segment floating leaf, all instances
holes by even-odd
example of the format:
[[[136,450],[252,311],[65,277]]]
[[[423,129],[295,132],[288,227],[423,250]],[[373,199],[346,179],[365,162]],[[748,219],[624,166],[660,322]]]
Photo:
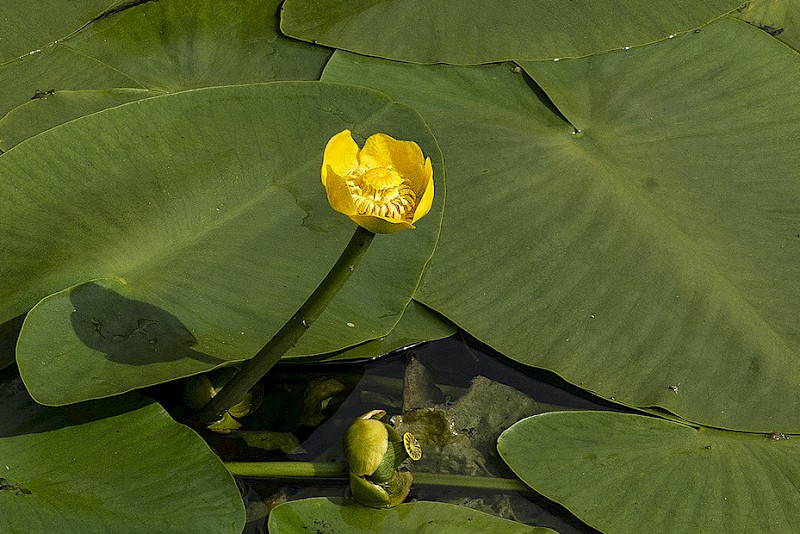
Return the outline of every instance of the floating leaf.
[[[619,48],[639,46],[697,28],[739,7],[741,0],[677,0],[642,3],[638,0],[587,0],[522,2],[517,0],[498,0],[491,2],[476,0],[405,0],[386,2],[371,0],[286,0],[282,11],[281,30],[289,36],[361,54],[418,63],[478,64],[517,59],[532,60],[583,56]]]
[[[196,433],[172,420],[160,406],[136,397],[122,397],[111,402],[90,403],[68,408],[54,409],[35,405],[18,382],[12,381],[0,385],[0,397],[4,414],[24,414],[25,418],[4,419],[0,425],[0,455],[2,462],[0,485],[0,530],[11,532],[199,532],[240,533],[246,520],[238,488],[222,463]]]
[[[791,46],[796,50],[800,51],[800,4],[792,0],[754,0],[743,5],[735,15]]]
[[[34,99],[11,110],[0,122],[0,151],[7,151],[13,146],[26,139],[69,120],[139,99],[157,96],[162,93],[143,89],[105,89],[103,90],[69,91],[60,91]]]
[[[372,509],[347,501],[343,502],[339,499],[312,498],[284,503],[271,511],[269,518],[269,532],[306,534],[309,530],[314,531],[345,533],[369,533],[380,532],[434,534],[460,534],[464,532],[493,534],[499,532],[511,534],[551,534],[555,531],[542,527],[534,527],[496,517],[467,508],[448,504],[424,501],[402,504],[390,509]]]
[[[361,140],[377,131],[417,141],[433,159],[438,181],[445,175],[437,145],[421,118],[412,110],[370,90],[348,86],[301,82],[213,88],[142,100],[72,121],[28,140],[0,157],[0,241],[4,253],[0,263],[0,322],[35,307],[25,321],[17,350],[20,370],[35,399],[46,404],[61,404],[109,395],[195,373],[254,355],[304,302],[338,258],[355,226],[329,208],[319,176],[322,151],[330,135],[350,127]],[[332,352],[389,334],[404,312],[437,241],[444,194],[439,196],[430,215],[414,230],[376,241],[348,284],[298,344],[297,353],[309,355]]]
[[[724,19],[701,30],[650,46],[567,61],[524,64],[546,93],[509,64],[467,68],[402,64],[337,52],[324,70],[324,81],[357,80],[416,107],[431,125],[448,161],[448,209],[440,244],[416,298],[505,355],[529,365],[548,369],[583,388],[631,406],[656,406],[707,425],[757,431],[800,431],[800,332],[795,321],[800,311],[800,179],[799,106],[800,62],[796,53],[765,33],[738,20]]]
[[[111,93],[102,90],[125,88],[139,89],[138,98],[150,96],[144,89],[160,93],[200,87],[281,80],[317,80],[331,50],[283,37],[278,30],[279,0],[171,0],[167,2],[140,2],[95,21],[73,35],[42,47],[40,52],[0,66],[0,117],[15,107],[25,105],[25,118],[46,116],[32,123],[19,116],[10,116],[0,120],[0,149],[4,150],[37,131],[76,117],[78,111],[91,112],[119,103],[114,100],[121,92]],[[6,36],[34,37],[35,18],[41,13],[63,11],[66,5],[49,9],[38,3],[33,10],[19,8],[14,19],[26,19],[18,27],[0,34]],[[62,100],[61,92],[87,90],[81,94],[69,93]],[[47,96],[52,91],[52,97],[31,99],[37,94]],[[126,97],[135,97],[137,92],[127,91]]]
[[[796,460],[800,450],[800,440],[753,434],[692,428],[687,425],[645,416],[606,412],[554,412],[523,419],[503,433],[498,442],[498,449],[503,458],[522,480],[542,495],[563,505],[583,521],[605,533],[641,533],[645,524],[647,533],[702,532],[791,532],[800,519],[800,469]]]
[[[121,1],[119,0],[74,0],[67,2],[56,0],[45,0],[33,3],[22,0],[3,0],[3,15],[0,19],[0,57],[0,64],[31,53],[35,53],[49,45],[68,36],[96,18]]]
[[[456,326],[445,318],[412,299],[400,320],[388,335],[335,353],[324,355],[324,361],[373,358],[384,355],[390,352],[424,342],[442,339],[454,334],[457,330]],[[290,350],[284,359],[296,358],[296,350]]]

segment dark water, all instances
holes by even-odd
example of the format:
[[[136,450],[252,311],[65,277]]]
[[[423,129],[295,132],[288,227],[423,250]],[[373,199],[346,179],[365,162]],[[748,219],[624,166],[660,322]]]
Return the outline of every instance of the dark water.
[[[568,384],[553,374],[522,366],[461,334],[449,338],[397,351],[375,360],[355,363],[327,363],[312,365],[283,365],[274,369],[268,380],[289,381],[294,373],[306,377],[309,372],[331,377],[357,377],[353,390],[326,421],[312,432],[301,444],[302,451],[288,456],[299,461],[344,461],[340,441],[345,428],[357,417],[370,410],[383,409],[390,415],[403,413],[403,377],[410,360],[415,358],[442,394],[441,407],[457,404],[477,375],[510,387],[539,403],[544,411],[567,409],[611,410],[616,408]],[[409,499],[439,500],[472,506],[481,510],[536,525],[549,527],[563,534],[595,532],[562,507],[533,493],[498,497],[496,493],[460,488],[427,490],[414,488]],[[260,499],[276,492],[290,500],[315,496],[346,496],[346,484],[341,481],[325,481],[318,483],[297,480],[267,481],[245,481],[252,497],[260,504]],[[248,525],[248,532],[266,532],[265,521],[258,518]],[[494,406],[488,398],[485,409],[498,411],[507,410],[506,406]],[[509,471],[504,464],[497,469]],[[501,476],[513,476],[508,472]]]

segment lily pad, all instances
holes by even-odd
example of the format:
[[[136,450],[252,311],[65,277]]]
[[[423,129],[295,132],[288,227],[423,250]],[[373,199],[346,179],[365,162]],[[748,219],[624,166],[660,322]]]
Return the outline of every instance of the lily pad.
[[[25,320],[16,351],[21,373],[37,402],[56,405],[116,394],[252,357],[302,304],[337,260],[356,225],[330,209],[319,176],[320,156],[329,137],[350,128],[360,140],[377,131],[417,141],[431,158],[441,188],[444,171],[438,146],[421,117],[412,110],[368,89],[300,81],[257,85],[221,87],[152,98],[120,106],[61,125],[22,143],[0,157],[0,221],[4,254],[0,264],[0,322],[34,307]],[[388,335],[403,314],[437,242],[444,195],[439,195],[431,213],[412,230],[383,239],[379,236],[345,288],[301,340],[296,350],[305,355],[328,353]]]
[[[314,359],[324,359],[325,361],[362,359],[373,358],[384,355],[390,352],[424,342],[442,339],[454,334],[457,330],[456,326],[448,320],[412,299],[400,320],[388,335],[333,353],[314,357]],[[301,364],[308,359],[297,356],[297,349],[291,349],[284,358],[285,362],[296,358]]]
[[[281,80],[317,80],[331,50],[284,37],[278,30],[279,0],[172,0],[161,2],[139,2],[94,21],[72,35],[58,35],[59,40],[37,45],[42,50],[0,66],[0,79],[3,90],[0,96],[0,117],[18,106],[26,106],[23,115],[46,115],[46,120],[39,120],[32,124],[11,116],[0,119],[0,149],[4,150],[40,129],[75,118],[77,111],[92,112],[117,103],[105,89],[125,89],[127,97],[134,97],[140,89],[139,99],[150,95],[145,90],[161,93],[200,87]],[[59,14],[69,6],[63,5],[49,9],[39,3],[32,9],[19,8],[14,14],[14,20],[19,19],[17,26],[0,34],[14,39],[35,40],[41,13]],[[80,2],[69,2],[70,7]],[[80,89],[88,92],[76,94]]]
[[[800,4],[792,0],[755,0],[746,3],[737,12],[736,16],[759,28],[792,47],[800,52]]]
[[[67,45],[129,76],[147,88],[170,92],[190,88],[278,80],[317,79],[332,50],[285,38],[278,30],[280,0],[171,0],[156,2],[145,2],[93,23],[67,41]]]
[[[197,434],[172,420],[159,405],[136,397],[115,399],[116,408],[107,401],[58,409],[36,406],[18,382],[12,381],[0,385],[3,413],[14,415],[19,409],[27,418],[9,423],[5,417],[0,427],[0,454],[3,460],[0,482],[0,530],[11,532],[117,532],[146,533],[158,531],[240,533],[245,521],[244,507],[236,484],[222,463]]]
[[[421,501],[403,504],[387,510],[372,509],[347,501],[329,498],[311,498],[284,503],[272,510],[269,517],[269,531],[275,533],[304,534],[310,531],[345,533],[367,533],[380,532],[434,534],[460,534],[464,532],[493,534],[499,532],[508,533],[551,534],[556,532],[547,528],[530,526],[499,518],[463,507],[441,503]]]
[[[0,58],[0,65],[30,53],[35,53],[47,46],[70,35],[120,2],[120,0],[75,0],[68,2],[57,0],[46,0],[34,3],[21,0],[5,0],[3,7],[3,16],[0,20]]]
[[[551,370],[575,385],[629,406],[658,407],[705,425],[755,431],[800,432],[800,336],[795,319],[800,311],[800,224],[798,167],[800,110],[794,89],[800,85],[798,54],[760,30],[735,19],[724,19],[694,32],[645,47],[571,60],[523,64],[539,86],[512,65],[472,67],[410,65],[336,52],[322,78],[334,82],[357,80],[418,108],[434,132],[448,161],[448,212],[437,251],[416,298],[495,349],[522,363]]]
[[[159,92],[142,89],[106,89],[102,90],[70,91],[60,91],[50,94],[46,91],[36,98],[11,110],[0,122],[0,151],[7,151],[13,146],[26,139],[69,120],[101,110],[144,98],[161,95]]]
[[[638,0],[572,0],[568,2],[553,0],[526,1],[500,0],[489,2],[478,0],[403,0],[388,2],[369,0],[286,0],[281,15],[281,30],[289,36],[361,54],[417,63],[479,64],[516,59],[533,60],[583,56],[619,48],[640,46],[700,27],[740,6],[740,0],[674,0],[642,3]]]
[[[502,457],[524,482],[546,497],[563,505],[583,521],[604,532],[618,534],[642,532],[643,524],[649,533],[697,532],[791,532],[800,520],[800,469],[796,460],[800,450],[800,440],[776,434],[770,436],[704,429],[646,416],[606,412],[552,412],[523,419],[503,433],[497,444]]]

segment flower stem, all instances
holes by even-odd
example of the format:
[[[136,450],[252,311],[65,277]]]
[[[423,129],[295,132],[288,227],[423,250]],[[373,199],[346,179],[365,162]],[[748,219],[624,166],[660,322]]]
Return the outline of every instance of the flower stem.
[[[225,462],[226,468],[234,475],[253,478],[347,478],[347,466],[342,462]],[[519,480],[503,478],[452,474],[413,472],[415,485],[426,486],[441,486],[467,488],[482,490],[517,492],[531,492],[530,488]]]
[[[375,234],[357,225],[353,236],[336,263],[325,278],[301,307],[260,351],[252,359],[248,360],[232,379],[225,384],[221,391],[208,402],[193,420],[199,424],[204,426],[219,420],[225,411],[240,401],[244,396],[277,362],[288,350],[292,348],[311,325],[321,314],[344,285],[368,248]]]

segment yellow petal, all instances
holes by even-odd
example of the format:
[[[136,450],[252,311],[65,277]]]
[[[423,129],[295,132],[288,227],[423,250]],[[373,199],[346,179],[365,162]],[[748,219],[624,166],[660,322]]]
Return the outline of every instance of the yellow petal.
[[[358,159],[359,147],[352,137],[350,130],[344,130],[331,138],[328,142],[325,149],[323,157],[323,163],[321,169],[321,178],[324,186],[326,183],[328,167],[332,168],[334,173],[340,176],[345,176],[353,172],[358,167]]]
[[[434,191],[433,170],[430,158],[427,158],[425,162],[425,173],[427,177],[427,184],[423,194],[420,199],[413,217],[412,223],[414,223],[427,214],[431,208],[434,196]]]
[[[400,230],[407,229],[414,229],[413,225],[405,221],[391,222],[380,217],[364,215],[349,215],[350,219],[352,220],[360,226],[374,233],[386,234],[393,233]]]
[[[408,181],[413,190],[421,189],[425,183],[423,166],[424,158],[422,151],[414,141],[399,141],[385,134],[379,133],[371,136],[366,140],[365,144],[358,157],[361,164],[371,168],[391,165],[393,169],[400,173],[403,178]]]
[[[335,173],[329,164],[323,174],[327,176],[327,183],[325,183],[325,187],[329,203],[333,209],[348,216],[351,216],[357,213],[350,190],[347,186],[343,177]]]

